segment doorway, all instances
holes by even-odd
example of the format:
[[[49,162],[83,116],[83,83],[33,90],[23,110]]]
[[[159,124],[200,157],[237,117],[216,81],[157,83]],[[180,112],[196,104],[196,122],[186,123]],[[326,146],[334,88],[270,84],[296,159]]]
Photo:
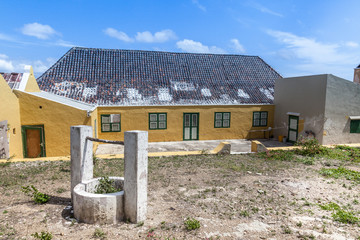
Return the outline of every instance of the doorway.
[[[290,115],[289,116],[288,139],[289,142],[294,143],[297,141],[298,135],[298,128],[299,118],[298,116]]]
[[[183,118],[183,140],[198,140],[199,138],[199,113],[184,113]]]
[[[44,157],[46,156],[45,147],[45,143],[44,126],[42,125],[29,125],[25,126],[22,126],[22,130],[23,148],[24,158],[31,158]]]

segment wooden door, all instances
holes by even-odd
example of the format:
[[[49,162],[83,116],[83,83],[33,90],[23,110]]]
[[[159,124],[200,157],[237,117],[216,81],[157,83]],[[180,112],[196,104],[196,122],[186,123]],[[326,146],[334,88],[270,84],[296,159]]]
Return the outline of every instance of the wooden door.
[[[24,149],[24,157],[26,158],[30,158],[45,157],[45,153],[44,132],[44,127],[42,126],[22,126],[22,130]]]

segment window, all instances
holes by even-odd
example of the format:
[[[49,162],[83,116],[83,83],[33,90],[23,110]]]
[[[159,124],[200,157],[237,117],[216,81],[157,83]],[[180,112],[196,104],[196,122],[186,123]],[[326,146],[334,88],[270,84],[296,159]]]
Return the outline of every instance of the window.
[[[253,127],[263,127],[267,126],[267,124],[268,112],[264,111],[256,111],[258,112],[253,112]]]
[[[350,133],[360,133],[360,120],[351,120],[350,123]]]
[[[167,127],[167,113],[149,113],[149,129],[151,130],[162,129],[166,129]]]
[[[121,121],[120,114],[109,114],[105,115],[101,115],[101,131],[104,132],[120,132],[121,130]]]
[[[230,112],[215,112],[215,116],[214,125],[215,128],[229,128],[230,126]]]

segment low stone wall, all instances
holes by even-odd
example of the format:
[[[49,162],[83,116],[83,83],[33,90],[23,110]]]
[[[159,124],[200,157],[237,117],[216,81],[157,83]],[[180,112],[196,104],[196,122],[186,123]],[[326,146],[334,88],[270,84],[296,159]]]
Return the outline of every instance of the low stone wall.
[[[74,216],[79,222],[83,222],[93,224],[113,224],[118,223],[124,220],[124,191],[106,194],[95,194],[94,192],[96,187],[99,183],[99,178],[95,178],[90,180],[80,183],[76,185],[73,191],[73,202]],[[115,185],[123,187],[124,183],[124,178],[120,177],[108,177],[114,181]]]

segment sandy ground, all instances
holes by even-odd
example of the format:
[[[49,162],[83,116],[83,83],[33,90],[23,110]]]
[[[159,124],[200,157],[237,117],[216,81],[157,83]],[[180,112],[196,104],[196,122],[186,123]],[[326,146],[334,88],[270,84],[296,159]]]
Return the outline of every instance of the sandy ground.
[[[335,167],[340,165],[339,161],[318,160],[314,166],[296,162],[276,161],[271,162],[257,159],[247,155],[213,156],[207,155],[187,157],[155,158],[149,160],[148,219],[142,224],[123,223],[112,225],[94,225],[79,223],[71,217],[66,207],[70,204],[70,187],[69,171],[70,167],[68,162],[47,162],[17,163],[1,167],[0,206],[0,239],[32,239],[31,234],[43,231],[52,233],[54,239],[262,239],[314,239],[333,240],[358,239],[360,232],[358,224],[339,223],[332,218],[332,212],[320,209],[319,205],[334,202],[351,210],[359,215],[359,185],[345,179],[326,179],[317,172],[322,167]],[[53,196],[49,203],[42,205],[35,204],[21,192],[21,185],[35,185],[39,190]],[[111,171],[122,162],[113,160],[98,161],[98,171]],[[200,229],[189,231],[185,229],[184,222],[188,217],[197,219],[201,225]],[[359,171],[359,166],[355,164],[347,167]]]

